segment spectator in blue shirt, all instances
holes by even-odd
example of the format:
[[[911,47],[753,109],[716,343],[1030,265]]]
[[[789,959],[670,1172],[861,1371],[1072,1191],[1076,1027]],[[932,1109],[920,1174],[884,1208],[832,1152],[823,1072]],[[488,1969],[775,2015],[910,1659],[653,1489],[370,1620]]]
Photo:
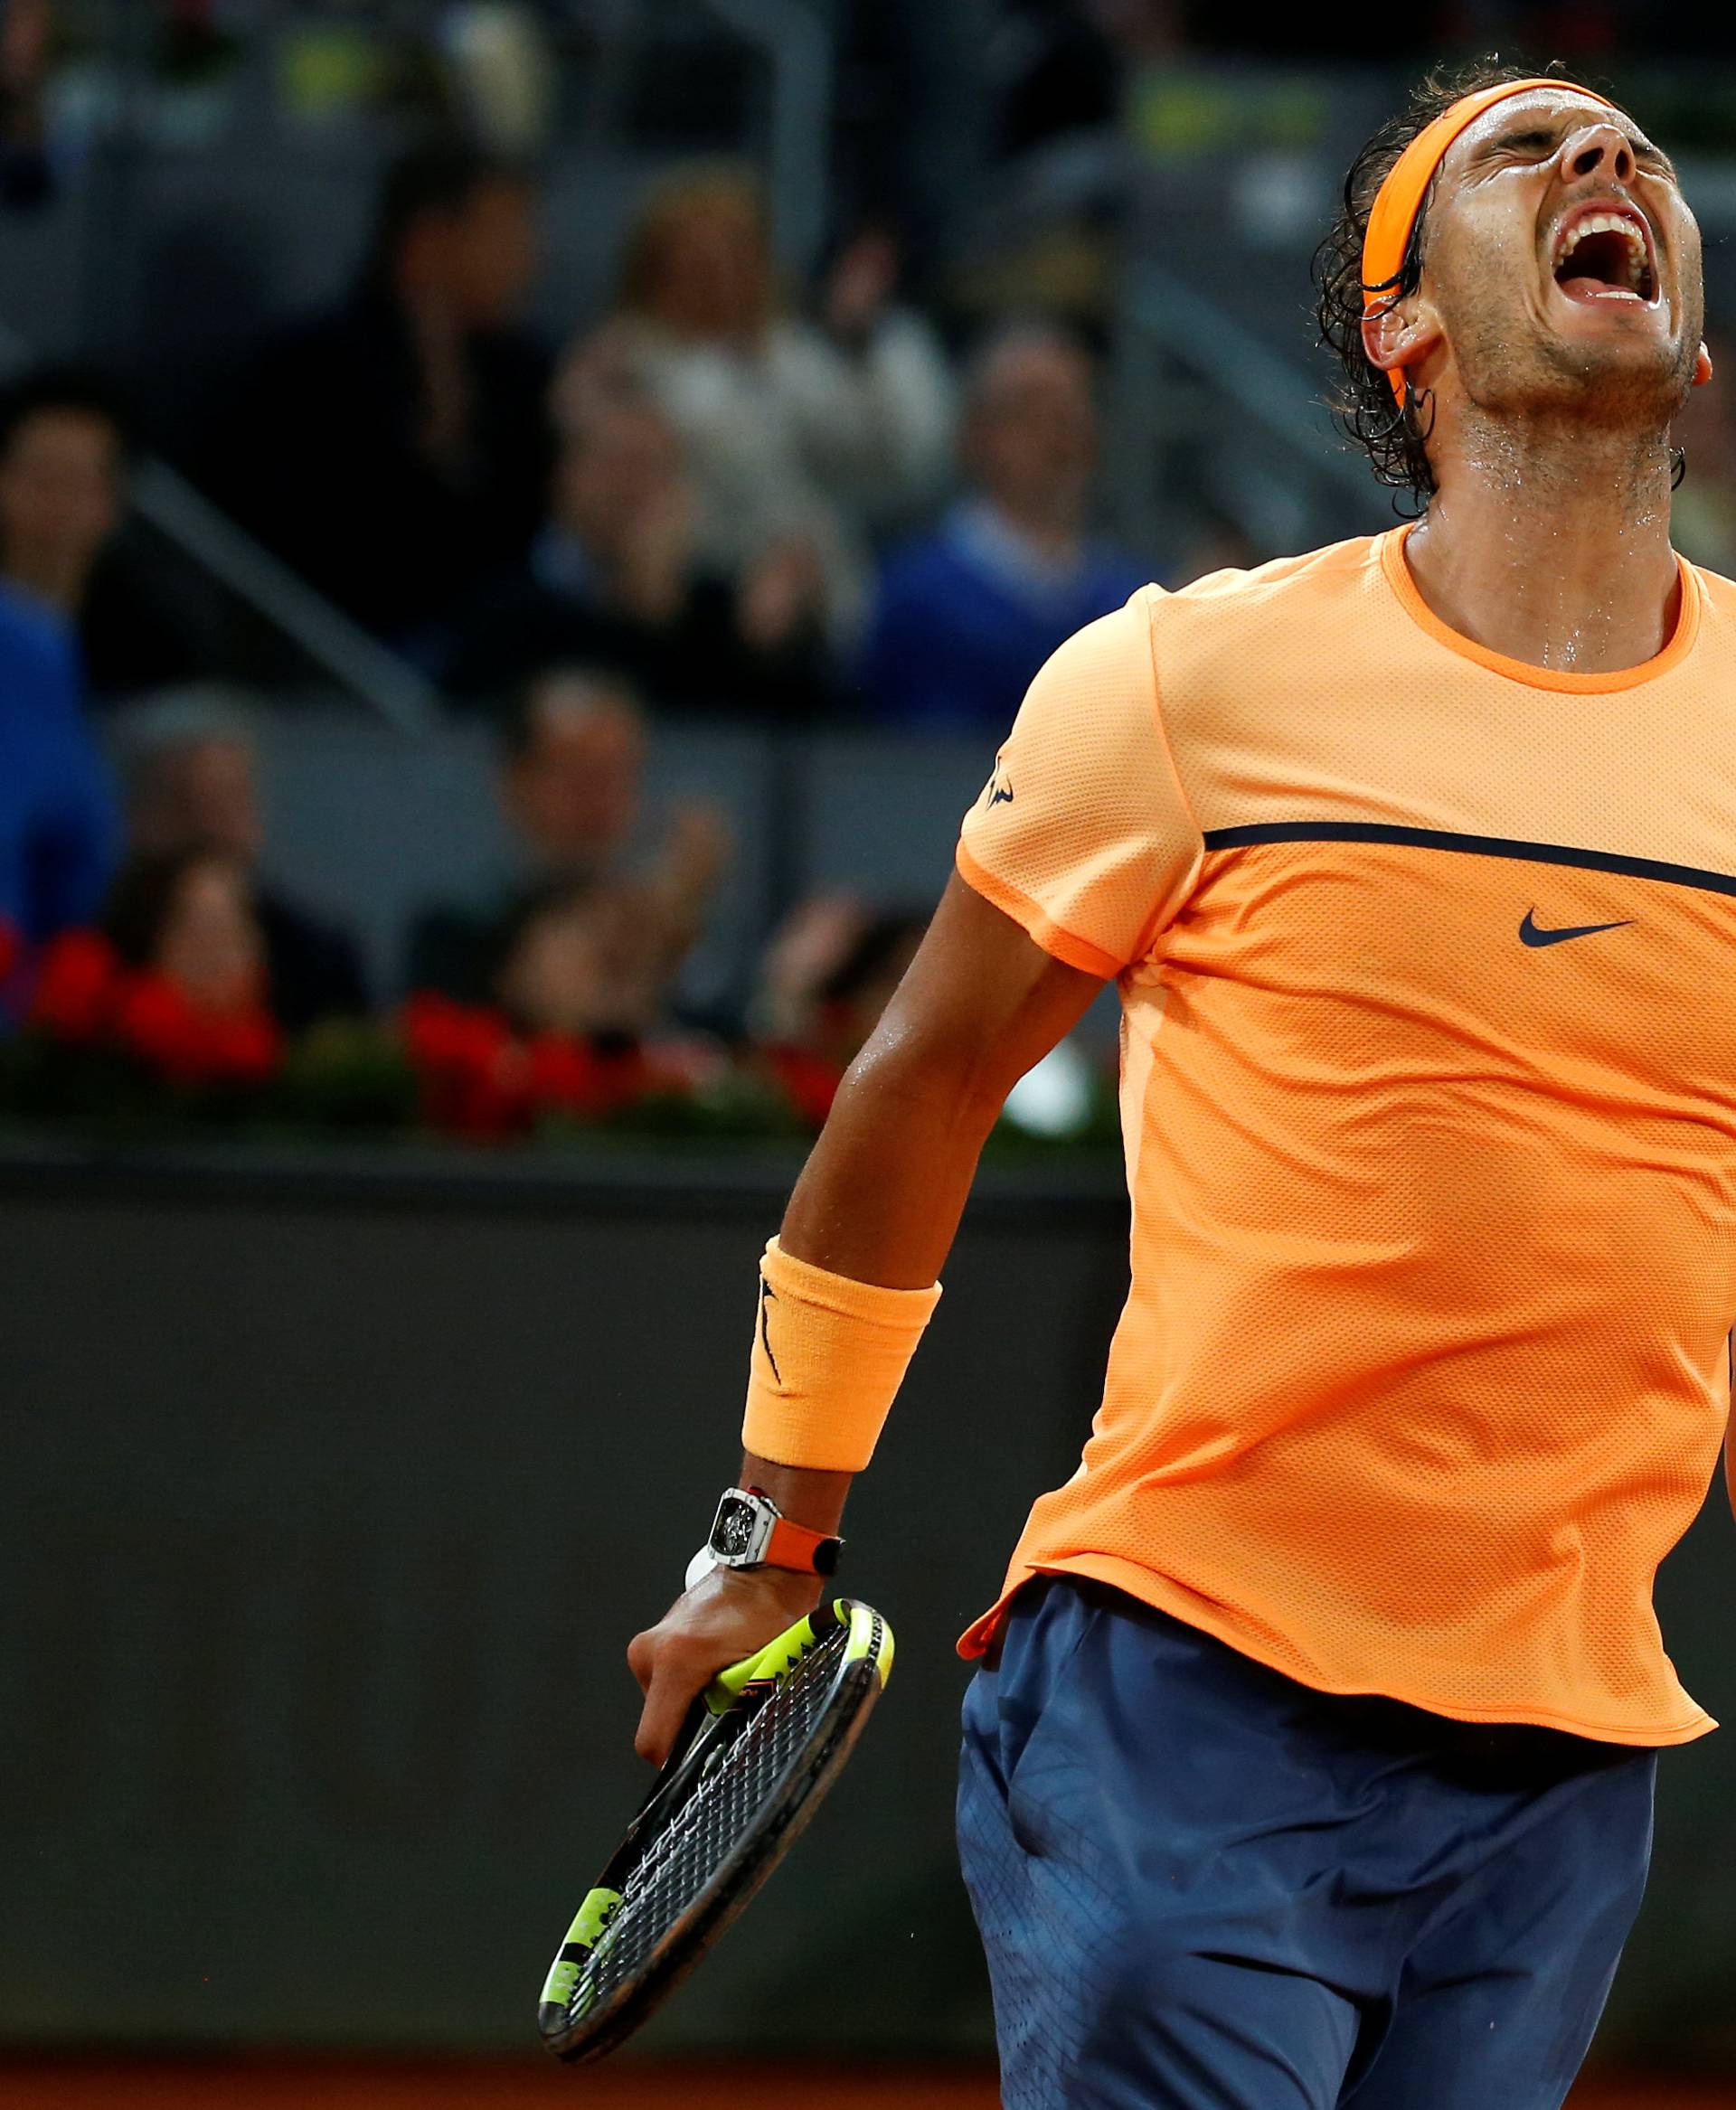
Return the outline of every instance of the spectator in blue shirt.
[[[1083,346],[1058,329],[1027,325],[1010,328],[979,353],[967,386],[961,447],[969,490],[932,532],[894,550],[886,561],[863,648],[860,680],[876,717],[886,722],[935,730],[1003,729],[1009,725],[1031,679],[1052,651],[1082,625],[1119,607],[1151,574],[1133,556],[1089,536],[1088,519],[1098,440],[1090,362]]]
[[[43,367],[26,374],[0,393],[0,575],[30,603],[63,617],[78,633],[83,692],[89,702],[116,702],[199,674],[223,658],[226,628],[209,585],[197,579],[190,566],[139,535],[127,514],[131,447],[124,410],[112,390],[95,373],[71,367]]]
[[[0,580],[0,915],[27,943],[39,943],[61,929],[96,921],[119,848],[118,821],[109,777],[82,711],[82,676],[75,636],[70,621],[6,582]]]

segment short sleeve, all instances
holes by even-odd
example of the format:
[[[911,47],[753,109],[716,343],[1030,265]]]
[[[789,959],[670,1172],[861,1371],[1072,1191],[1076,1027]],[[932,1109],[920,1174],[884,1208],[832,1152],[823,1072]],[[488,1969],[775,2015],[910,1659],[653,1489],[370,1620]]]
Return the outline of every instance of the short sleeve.
[[[1109,978],[1144,956],[1185,898],[1204,852],[1201,834],[1187,806],[1164,734],[1152,652],[1151,610],[1162,597],[1146,588],[1117,612],[1093,622],[1062,645],[1035,677],[984,791],[965,819],[956,860],[962,877],[1056,958]]]

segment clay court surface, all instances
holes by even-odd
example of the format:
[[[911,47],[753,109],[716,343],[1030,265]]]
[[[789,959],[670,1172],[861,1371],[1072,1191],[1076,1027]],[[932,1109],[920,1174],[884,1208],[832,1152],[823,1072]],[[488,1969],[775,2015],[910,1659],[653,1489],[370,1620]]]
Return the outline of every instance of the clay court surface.
[[[533,2062],[416,2064],[307,2061],[184,2064],[80,2061],[0,2065],[0,2110],[513,2110],[562,2102],[591,2110],[998,2110],[994,2081],[982,2072],[927,2073],[892,2067],[844,2071],[805,2066],[771,2068],[664,2065],[568,2072]],[[1736,2086],[1600,2084],[1576,2092],[1569,2110],[1732,2110]]]

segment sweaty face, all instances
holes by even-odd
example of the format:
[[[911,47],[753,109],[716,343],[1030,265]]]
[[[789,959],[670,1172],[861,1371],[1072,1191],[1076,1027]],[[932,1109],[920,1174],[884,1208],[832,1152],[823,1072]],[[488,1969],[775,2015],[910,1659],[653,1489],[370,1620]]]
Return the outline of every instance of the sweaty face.
[[[1669,161],[1629,118],[1571,90],[1544,89],[1496,105],[1462,135],[1444,159],[1426,212],[1420,297],[1443,328],[1460,384],[1471,401],[1491,411],[1559,404],[1593,421],[1669,418],[1691,385],[1703,321],[1700,237]]]

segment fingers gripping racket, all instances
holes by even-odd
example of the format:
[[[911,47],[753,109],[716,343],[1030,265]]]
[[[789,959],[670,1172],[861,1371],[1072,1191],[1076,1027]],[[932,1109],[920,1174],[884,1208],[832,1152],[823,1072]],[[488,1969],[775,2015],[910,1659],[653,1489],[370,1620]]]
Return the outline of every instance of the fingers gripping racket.
[[[579,1909],[544,1983],[538,2022],[545,2047],[566,2061],[591,2059],[615,2048],[645,2021],[750,1900],[816,1808],[847,1757],[891,1671],[892,1634],[878,1613],[860,1601],[827,1602],[757,1653],[722,1673],[693,1705],[675,1746],[618,1850]]]

